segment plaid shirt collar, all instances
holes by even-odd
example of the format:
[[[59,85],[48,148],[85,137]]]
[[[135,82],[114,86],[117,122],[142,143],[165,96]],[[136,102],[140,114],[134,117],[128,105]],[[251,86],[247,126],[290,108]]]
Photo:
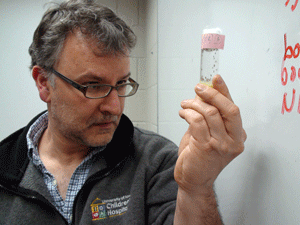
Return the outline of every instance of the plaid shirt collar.
[[[58,190],[57,183],[54,177],[45,167],[43,163],[40,158],[38,151],[38,144],[41,137],[44,131],[48,125],[48,112],[46,112],[37,119],[32,125],[29,130],[27,134],[28,154],[29,158],[36,167],[42,172],[44,181],[52,197],[53,201],[52,203],[71,225],[72,219],[72,210],[74,201],[77,194],[83,185],[87,178],[89,171],[93,164],[94,159],[97,159],[96,155],[102,151],[106,147],[100,147],[91,152],[81,163],[76,169],[73,174],[70,181],[67,193],[66,199],[63,200]]]
[[[48,112],[46,112],[38,118],[38,119],[30,128],[27,134],[28,155],[29,159],[34,163],[32,164],[36,165],[40,170],[43,164],[41,160],[40,159],[38,152],[38,146],[39,140],[42,135],[42,134],[44,131],[48,126]]]

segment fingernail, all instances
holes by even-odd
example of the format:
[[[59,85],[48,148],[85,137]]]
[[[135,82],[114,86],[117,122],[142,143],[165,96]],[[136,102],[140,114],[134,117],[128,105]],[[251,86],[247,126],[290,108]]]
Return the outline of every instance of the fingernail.
[[[223,82],[223,80],[221,76],[220,75],[217,81],[218,84],[222,84]]]
[[[196,87],[196,91],[201,92],[205,90],[206,88],[207,90],[207,86],[203,84],[198,84]]]
[[[181,102],[181,106],[182,105],[186,104],[188,100],[184,100]]]

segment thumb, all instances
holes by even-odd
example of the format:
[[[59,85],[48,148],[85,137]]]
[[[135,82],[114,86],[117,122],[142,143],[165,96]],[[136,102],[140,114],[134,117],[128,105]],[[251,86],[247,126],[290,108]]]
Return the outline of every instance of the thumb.
[[[220,75],[219,74],[214,76],[212,82],[214,90],[215,89],[221,93],[223,95],[233,102],[233,101],[230,94],[229,90],[226,84]]]

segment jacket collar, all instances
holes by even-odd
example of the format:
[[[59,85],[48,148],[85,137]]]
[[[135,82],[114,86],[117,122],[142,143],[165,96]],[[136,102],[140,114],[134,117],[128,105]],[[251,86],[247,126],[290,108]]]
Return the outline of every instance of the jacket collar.
[[[41,115],[45,113],[44,111],[31,120],[27,126],[19,130],[12,134],[2,141],[0,143],[0,183],[6,186],[17,187],[21,181],[28,165],[29,161],[27,154],[28,150],[26,138],[27,133],[30,127]],[[132,124],[128,117],[123,114],[120,121],[119,125],[115,132],[112,140],[106,147],[101,154],[106,158],[108,165],[113,166],[124,159],[124,158],[130,154],[133,154],[134,149],[133,148],[132,141],[134,129]]]

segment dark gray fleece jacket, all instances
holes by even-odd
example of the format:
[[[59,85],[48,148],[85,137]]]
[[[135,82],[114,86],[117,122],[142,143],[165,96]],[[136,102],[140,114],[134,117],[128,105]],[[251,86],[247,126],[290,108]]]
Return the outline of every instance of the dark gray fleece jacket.
[[[87,180],[75,199],[72,217],[72,224],[80,225],[97,224],[116,225],[121,224],[132,225],[155,224],[172,224],[175,210],[177,187],[173,174],[177,156],[178,147],[168,140],[154,133],[133,127],[131,122],[124,114],[112,140],[100,155],[91,170]],[[26,137],[29,128],[41,114],[36,117],[25,127],[12,134],[0,143],[0,224],[13,225],[55,225],[68,224],[52,204],[52,200],[41,174],[29,160],[27,156],[28,151]]]

